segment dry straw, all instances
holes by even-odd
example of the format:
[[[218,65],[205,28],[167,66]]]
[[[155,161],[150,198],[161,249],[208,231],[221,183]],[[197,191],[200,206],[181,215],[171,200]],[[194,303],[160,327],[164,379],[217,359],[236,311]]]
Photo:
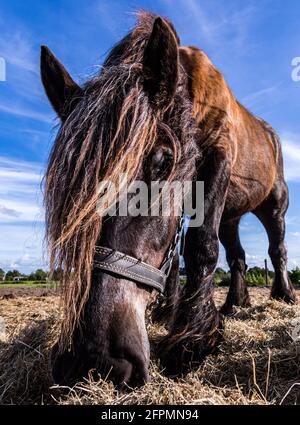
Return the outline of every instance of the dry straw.
[[[251,289],[250,293],[254,301],[254,306],[247,309],[240,309],[234,319],[227,319],[224,339],[217,354],[208,356],[199,369],[176,381],[166,378],[156,357],[156,345],[165,333],[165,328],[154,326],[148,321],[148,330],[152,348],[152,361],[150,369],[151,382],[139,389],[122,392],[116,390],[109,380],[95,380],[91,378],[79,383],[73,388],[55,387],[52,380],[49,357],[51,348],[58,336],[59,328],[59,320],[58,297],[53,296],[37,297],[18,297],[0,300],[0,316],[5,318],[7,335],[6,341],[0,342],[0,403],[5,404],[194,404],[295,404],[300,402],[300,392],[298,383],[300,379],[300,343],[293,341],[289,334],[292,332],[292,320],[300,315],[300,307],[272,301],[267,301],[268,291],[263,289]],[[224,298],[224,289],[218,289],[216,295],[218,305]]]

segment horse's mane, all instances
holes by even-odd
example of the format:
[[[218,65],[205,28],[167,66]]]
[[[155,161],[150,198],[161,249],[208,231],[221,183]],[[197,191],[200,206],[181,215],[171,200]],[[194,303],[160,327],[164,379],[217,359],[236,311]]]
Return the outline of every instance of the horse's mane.
[[[101,231],[103,211],[99,210],[98,186],[101,181],[108,180],[117,185],[120,173],[126,174],[129,183],[135,179],[143,161],[152,149],[159,132],[164,132],[174,152],[174,163],[170,179],[175,177],[178,169],[183,176],[191,173],[191,161],[195,163],[195,151],[188,152],[188,144],[179,144],[181,124],[177,124],[178,132],[162,124],[159,113],[153,111],[143,87],[142,61],[144,49],[151,33],[155,16],[144,12],[139,14],[139,19],[135,28],[114,47],[108,56],[100,73],[84,85],[82,97],[59,130],[51,153],[45,180],[46,233],[50,254],[50,266],[52,271],[56,267],[63,267],[62,291],[64,307],[66,315],[62,325],[61,348],[69,344],[74,330],[77,325],[90,291],[94,250]],[[187,105],[181,102],[180,120],[187,119]]]

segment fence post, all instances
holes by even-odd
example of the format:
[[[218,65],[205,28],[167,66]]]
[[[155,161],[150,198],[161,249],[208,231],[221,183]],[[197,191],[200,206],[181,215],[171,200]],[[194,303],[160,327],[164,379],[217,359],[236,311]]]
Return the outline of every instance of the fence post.
[[[268,270],[267,259],[264,260],[265,268],[265,276],[266,286],[268,286]]]

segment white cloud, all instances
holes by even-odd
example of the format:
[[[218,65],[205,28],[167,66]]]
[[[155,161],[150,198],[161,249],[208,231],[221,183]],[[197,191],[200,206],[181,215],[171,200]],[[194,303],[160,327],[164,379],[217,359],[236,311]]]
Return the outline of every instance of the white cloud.
[[[33,44],[30,36],[26,28],[16,25],[13,29],[8,26],[4,24],[2,27],[0,42],[0,56],[3,57],[8,64],[18,68],[23,71],[30,72],[38,75],[37,57],[36,56],[33,48]]]
[[[246,259],[249,263],[249,261],[253,262],[254,261],[256,262],[260,260],[261,258],[261,257],[257,255],[253,255],[246,253]]]
[[[5,206],[0,204],[0,216],[1,214],[6,215],[12,217],[19,217],[20,215],[21,214],[17,211],[13,209],[5,207]]]
[[[285,176],[288,181],[300,181],[300,136],[297,136],[289,134],[285,134],[281,137],[284,162]]]
[[[173,0],[163,0],[168,11],[168,15],[177,21],[177,25],[181,35],[189,39],[198,40],[202,40],[218,53],[221,45],[224,51],[226,46],[230,46],[230,49],[237,49],[243,47],[247,37],[247,47],[249,50],[251,39],[248,38],[250,25],[253,21],[254,16],[256,23],[260,16],[257,12],[257,8],[252,5],[241,6],[236,10],[226,3],[220,2],[211,3],[194,0],[177,0],[175,9]],[[241,54],[246,50],[240,49]]]
[[[271,86],[261,89],[246,96],[242,99],[242,104],[243,104],[248,108],[250,109],[255,107],[256,108],[266,101],[266,98],[270,98],[270,100],[274,100],[279,93],[279,89],[282,83],[278,83]]]
[[[42,165],[23,161],[18,161],[4,157],[0,157],[0,223],[16,222],[16,216],[21,222],[39,221],[43,218],[43,214],[41,206],[42,200],[40,185],[42,177]]]
[[[18,67],[24,70],[32,72],[38,75],[36,63],[34,58],[32,46],[28,39],[28,36],[24,34],[24,30],[18,30],[15,32],[8,32],[5,34],[2,33],[0,40],[0,54],[8,63]]]
[[[21,168],[25,170],[35,170],[35,172],[39,172],[41,169],[41,164],[28,161],[21,160],[17,160],[15,159],[3,156],[0,156],[0,167],[19,168]]]
[[[296,237],[300,237],[300,232],[290,232],[290,235]]]
[[[289,226],[300,226],[300,223],[299,216],[290,215],[289,213],[288,213],[285,218],[286,224]]]
[[[0,179],[25,181],[33,182],[37,182],[40,181],[40,177],[38,174],[30,173],[32,172],[27,172],[16,170],[3,169],[2,171],[0,168]]]
[[[11,224],[3,225],[5,224],[0,224],[0,267],[7,271],[8,269],[16,268],[23,272],[28,273],[37,268],[42,267],[46,268],[47,265],[43,255],[43,241],[44,233],[43,226],[36,225],[31,223],[25,225]]]
[[[36,205],[30,205],[30,203],[25,202],[21,200],[21,201],[6,200],[0,197],[0,202],[2,207],[6,210],[14,211],[15,215],[10,214],[10,215],[0,210],[0,220],[3,224],[3,222],[9,222],[16,221],[16,217],[21,221],[40,221],[39,216],[41,216],[41,212],[40,208]]]
[[[6,79],[5,86],[7,86],[10,92],[9,97],[6,90],[0,93],[0,111],[6,113],[39,121],[49,123],[53,122],[53,115],[49,112],[49,106],[46,100],[39,75],[39,48],[36,44],[34,37],[28,29],[21,24],[17,23],[12,27],[4,20],[4,24],[1,28],[0,49],[0,57],[4,58],[6,65]],[[18,99],[18,102],[11,102],[10,99]]]
[[[32,110],[28,109],[28,107],[24,107],[16,105],[14,105],[2,104],[4,103],[0,104],[0,111],[18,116],[24,117],[43,122],[49,123],[53,123],[54,116],[50,114],[39,112]]]
[[[0,267],[6,270],[13,268],[17,268],[26,273],[39,267],[45,267],[42,244],[44,233],[42,201],[42,196],[40,184],[44,167],[40,164],[17,160],[5,157],[0,157]]]

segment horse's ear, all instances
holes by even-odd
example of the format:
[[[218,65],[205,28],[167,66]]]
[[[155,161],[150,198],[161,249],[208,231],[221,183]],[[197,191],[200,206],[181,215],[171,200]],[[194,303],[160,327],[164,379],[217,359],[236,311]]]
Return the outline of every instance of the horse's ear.
[[[40,65],[42,82],[49,100],[54,109],[61,119],[65,119],[75,106],[82,95],[82,90],[74,81],[61,63],[60,63],[47,46],[41,46],[41,61]]]
[[[144,89],[148,92],[150,99],[158,109],[166,109],[170,104],[174,96],[177,87],[179,62],[178,59],[178,42],[174,32],[166,21],[159,17],[157,17],[154,22],[152,31],[144,52],[143,62],[144,80]]]

